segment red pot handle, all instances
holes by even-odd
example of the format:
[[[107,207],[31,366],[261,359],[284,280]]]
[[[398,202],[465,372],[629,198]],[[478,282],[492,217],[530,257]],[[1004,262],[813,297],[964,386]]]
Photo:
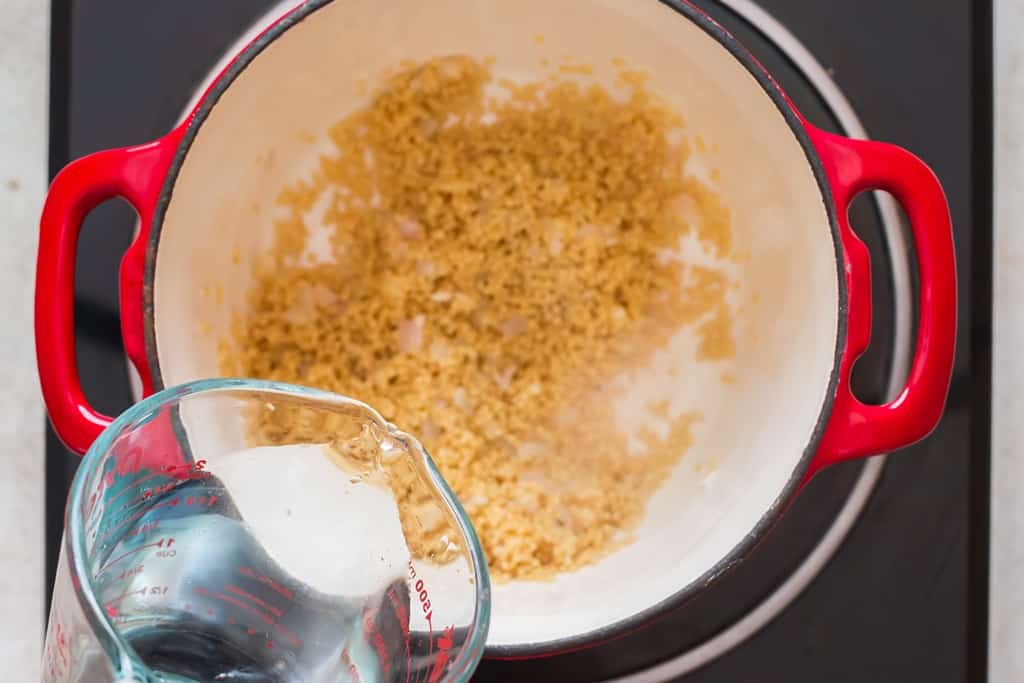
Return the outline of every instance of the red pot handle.
[[[129,202],[138,213],[143,227],[123,258],[120,275],[122,329],[127,353],[141,376],[146,394],[153,390],[142,338],[142,286],[145,243],[154,208],[179,137],[177,132],[147,145],[99,152],[72,162],[59,173],[51,185],[42,213],[36,278],[35,327],[37,358],[42,391],[51,421],[58,436],[73,451],[83,454],[112,419],[90,406],[81,388],[76,359],[73,307],[75,265],[78,239],[82,223],[89,211],[108,199],[120,197]]]
[[[919,158],[898,147],[883,143],[853,140],[806,126],[832,187],[845,254],[845,277],[848,293],[848,324],[846,348],[842,358],[835,402],[811,474],[835,462],[888,452],[911,444],[927,436],[938,423],[945,406],[953,366],[957,320],[956,269],[950,215],[945,195],[934,173]],[[920,285],[918,331],[915,354],[906,385],[896,398],[883,406],[866,405],[854,397],[850,389],[850,376],[854,363],[867,347],[871,328],[871,296],[870,261],[867,248],[853,232],[847,219],[850,202],[863,190],[888,190],[902,205],[908,216],[916,249]]]

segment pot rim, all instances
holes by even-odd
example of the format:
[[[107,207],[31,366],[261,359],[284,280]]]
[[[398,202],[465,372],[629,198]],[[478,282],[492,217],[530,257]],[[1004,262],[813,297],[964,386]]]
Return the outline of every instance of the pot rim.
[[[739,61],[774,104],[802,149],[814,175],[828,219],[835,255],[838,290],[836,344],[825,397],[815,425],[804,451],[782,490],[751,530],[723,557],[699,577],[661,601],[612,624],[580,634],[553,640],[501,645],[487,645],[485,658],[511,660],[549,657],[592,648],[643,629],[679,607],[746,559],[779,519],[799,489],[814,460],[832,412],[839,380],[840,366],[847,344],[848,291],[844,273],[844,252],[832,190],[824,167],[811,140],[802,117],[770,74],[746,48],[723,27],[689,0],[655,0],[695,24]],[[154,308],[155,269],[160,234],[178,175],[199,131],[221,97],[235,80],[265,48],[286,32],[336,0],[305,0],[271,25],[238,53],[208,88],[187,118],[187,124],[166,173],[148,232],[145,259],[143,298],[143,329],[147,359],[155,392],[165,388],[156,347]]]

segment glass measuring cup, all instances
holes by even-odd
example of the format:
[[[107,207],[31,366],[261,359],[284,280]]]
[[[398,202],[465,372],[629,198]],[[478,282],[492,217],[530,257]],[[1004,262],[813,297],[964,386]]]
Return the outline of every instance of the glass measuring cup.
[[[103,432],[86,455],[72,485],[44,652],[43,681],[171,683],[219,681],[244,683],[366,681],[468,681],[482,653],[489,623],[490,585],[482,550],[466,515],[421,445],[362,403],[325,392],[277,383],[245,380],[205,380],[162,391],[128,410]]]

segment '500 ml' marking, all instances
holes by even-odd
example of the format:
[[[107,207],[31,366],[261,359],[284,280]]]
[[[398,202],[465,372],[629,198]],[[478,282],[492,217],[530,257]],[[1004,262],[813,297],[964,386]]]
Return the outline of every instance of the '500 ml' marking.
[[[417,595],[426,620],[432,632],[432,608],[429,593],[422,579],[418,577],[416,569],[410,560],[408,565],[409,573],[410,585]]]

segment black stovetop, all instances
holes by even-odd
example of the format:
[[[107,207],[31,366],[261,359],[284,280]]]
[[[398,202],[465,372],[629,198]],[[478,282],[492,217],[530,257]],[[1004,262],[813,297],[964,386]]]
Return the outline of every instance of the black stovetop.
[[[684,679],[686,683],[780,681],[976,683],[985,679],[987,600],[991,231],[991,0],[865,0],[855,3],[761,0],[760,5],[784,24],[829,69],[873,138],[895,142],[923,156],[942,180],[951,205],[959,263],[961,314],[956,367],[947,413],[932,438],[890,458],[868,506],[835,557],[792,605],[748,641]],[[172,127],[199,82],[244,29],[276,3],[272,0],[185,0],[138,3],[121,0],[53,0],[50,175],[71,159],[99,149],[138,143],[158,137]],[[818,478],[755,556],[758,561],[736,573],[723,590],[688,605],[653,628],[608,647],[538,662],[482,662],[476,680],[592,681],[633,672],[703,641],[754,606],[792,570],[820,537],[862,469],[850,462]],[[100,410],[115,415],[132,402],[121,346],[116,300],[118,262],[131,237],[135,217],[126,204],[110,202],[89,215],[79,248],[75,310],[80,374],[86,394]],[[861,393],[881,393],[891,356],[891,284],[876,210],[861,202],[851,219],[875,255],[875,328],[869,355],[857,368]],[[698,0],[766,63],[808,118],[824,127],[837,128],[837,122],[794,67],[757,31],[715,0]],[[47,586],[52,584],[66,493],[78,461],[47,432]]]

